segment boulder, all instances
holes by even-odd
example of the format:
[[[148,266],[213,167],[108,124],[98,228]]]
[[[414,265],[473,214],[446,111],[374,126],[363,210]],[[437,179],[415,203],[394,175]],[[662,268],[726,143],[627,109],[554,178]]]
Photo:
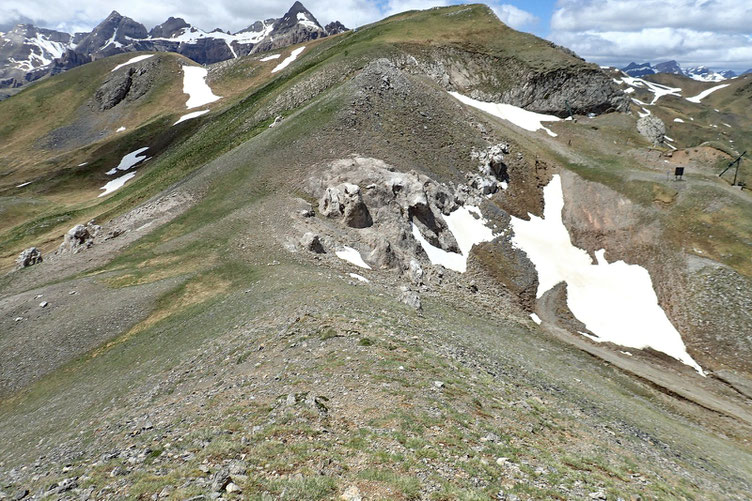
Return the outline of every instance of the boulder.
[[[406,287],[402,287],[402,292],[400,296],[400,301],[405,304],[419,311],[422,310],[422,306],[419,294],[417,292],[410,290]]]
[[[64,240],[59,249],[60,252],[64,252],[69,251],[75,253],[85,248],[87,248],[94,244],[94,238],[101,228],[92,221],[90,221],[85,225],[79,224],[70,229],[64,236]]]
[[[17,259],[16,262],[19,268],[23,268],[31,266],[42,262],[43,260],[41,252],[35,247],[30,247],[21,252],[21,253]]]
[[[654,115],[649,115],[639,119],[637,122],[637,128],[641,135],[652,141],[654,145],[662,144],[664,141],[666,129],[664,122]]]
[[[301,240],[301,245],[307,250],[319,254],[325,253],[325,250],[319,236],[311,232],[306,232],[303,236]]]

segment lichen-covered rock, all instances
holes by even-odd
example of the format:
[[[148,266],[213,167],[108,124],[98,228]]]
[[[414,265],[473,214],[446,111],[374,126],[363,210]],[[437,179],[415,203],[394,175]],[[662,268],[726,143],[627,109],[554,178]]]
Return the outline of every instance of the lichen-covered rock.
[[[664,122],[654,115],[649,115],[639,119],[637,122],[637,128],[640,133],[656,145],[663,143],[664,141],[666,129]]]
[[[19,268],[23,268],[31,266],[42,262],[43,258],[41,252],[35,247],[30,247],[21,252],[19,256],[16,261]]]

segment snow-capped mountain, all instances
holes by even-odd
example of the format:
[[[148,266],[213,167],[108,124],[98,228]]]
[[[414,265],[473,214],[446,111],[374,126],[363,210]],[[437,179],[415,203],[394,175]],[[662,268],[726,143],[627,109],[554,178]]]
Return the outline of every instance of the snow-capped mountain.
[[[300,2],[296,1],[282,18],[257,21],[239,32],[231,33],[218,29],[208,32],[191,25],[181,18],[170,17],[163,23],[149,31],[140,23],[115,11],[88,33],[71,34],[38,28],[31,25],[20,25],[6,33],[0,33],[0,87],[17,87],[51,73],[58,73],[93,60],[124,52],[149,51],[177,52],[201,64],[209,64],[258,52],[262,52],[343,32],[348,29],[338,21],[330,23],[324,28]]]
[[[659,73],[670,73],[683,75],[698,81],[717,82],[736,77],[736,73],[730,70],[725,70],[718,72],[712,70],[704,66],[691,67],[686,69],[682,68],[677,61],[673,60],[652,65],[648,62],[640,64],[633,62],[620,70],[632,77],[645,77],[643,76]]]
[[[32,73],[41,68],[51,65],[55,59],[62,57],[66,51],[74,47],[73,38],[70,34],[36,27],[28,24],[22,24],[5,33],[0,34],[0,87],[17,87],[22,85],[26,82],[25,77],[28,73]]]
[[[656,73],[656,72],[649,62],[644,63],[640,64],[638,63],[632,62],[621,70],[633,77],[639,78],[648,75]]]

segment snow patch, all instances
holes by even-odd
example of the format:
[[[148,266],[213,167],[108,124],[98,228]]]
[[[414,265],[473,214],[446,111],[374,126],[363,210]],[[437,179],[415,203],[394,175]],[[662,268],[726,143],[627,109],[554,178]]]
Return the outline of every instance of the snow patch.
[[[476,244],[493,240],[495,237],[492,230],[486,226],[486,222],[481,216],[481,212],[477,207],[465,206],[459,208],[447,216],[443,216],[449,230],[454,236],[461,253],[449,252],[434,246],[423,237],[416,225],[412,222],[412,233],[428,256],[432,264],[441,266],[462,273],[467,270],[467,259],[472,248]],[[473,214],[478,215],[477,219]]]
[[[354,273],[349,273],[349,276],[354,279],[355,279],[364,283],[370,283],[370,280],[358,274]]]
[[[112,180],[107,183],[99,189],[105,190],[104,192],[98,195],[98,197],[102,197],[107,195],[117,190],[123,186],[127,181],[135,177],[136,173],[135,172],[131,172],[119,177]]]
[[[126,127],[123,126],[119,127],[116,131],[116,133],[122,132],[126,130]]]
[[[129,153],[123,157],[118,165],[114,168],[106,172],[107,175],[113,175],[120,171],[127,171],[140,162],[146,159],[146,155],[142,155],[140,154],[149,149],[148,147],[143,147],[133,152]]]
[[[701,101],[703,99],[712,93],[716,91],[726,87],[731,84],[721,84],[710,88],[703,91],[699,94],[693,97],[687,98],[688,101],[699,104]]]
[[[660,97],[667,95],[681,97],[682,88],[675,88],[634,77],[624,76],[621,81],[613,80],[617,83],[624,83],[632,87],[643,88],[653,93],[654,97],[650,104],[654,104],[658,101]]]
[[[372,269],[368,264],[364,262],[360,254],[357,250],[353,248],[348,246],[344,246],[342,250],[335,252],[336,256],[341,259],[349,262],[359,267],[366,269]]]
[[[16,188],[20,188],[28,185],[32,183],[32,181],[27,181],[29,182],[25,182],[16,186]]]
[[[318,30],[319,26],[307,17],[306,13],[300,12],[297,15],[298,24],[300,24],[310,29]]]
[[[568,231],[562,220],[564,201],[560,175],[554,175],[551,181],[544,189],[544,218],[531,215],[529,222],[512,216],[512,226],[515,234],[512,243],[526,253],[535,266],[539,280],[537,298],[562,281],[567,285],[567,305],[571,311],[597,338],[590,336],[596,342],[610,342],[627,347],[640,349],[651,348],[664,353],[692,367],[704,376],[702,369],[688,354],[680,335],[659,305],[648,271],[642,267],[619,261],[607,263],[604,249],[595,252],[597,264],[593,264],[587,252],[572,245]]]
[[[297,59],[298,55],[307,47],[303,46],[295,49],[291,53],[291,54],[275,67],[271,72],[274,73],[282,70]]]
[[[186,103],[186,107],[190,109],[205,105],[219,100],[222,97],[214,95],[211,89],[207,84],[205,79],[209,71],[206,68],[194,66],[182,66],[184,74],[183,89],[183,93],[190,95]]]
[[[448,93],[463,103],[472,106],[502,119],[510,122],[519,127],[532,132],[542,129],[546,131],[552,138],[558,135],[540,123],[547,121],[560,121],[560,118],[552,115],[541,114],[529,111],[509,104],[485,102],[476,100],[455,92]]]
[[[153,53],[152,55],[142,55],[131,58],[131,59],[124,63],[118,65],[110,72],[114,72],[121,68],[131,64],[145,60],[149,58],[153,57]]]
[[[272,54],[274,55],[267,56],[263,58],[260,59],[261,62],[266,62],[272,60],[278,59],[281,55],[282,54]]]
[[[675,118],[673,121],[677,123],[685,123],[685,121],[680,118]]]
[[[531,313],[530,316],[530,317],[536,324],[541,325],[542,323],[542,321],[539,316],[535,313]]]
[[[184,115],[179,118],[173,125],[173,126],[185,121],[192,119],[205,114],[209,112],[211,110],[200,110],[198,111],[192,112]]]

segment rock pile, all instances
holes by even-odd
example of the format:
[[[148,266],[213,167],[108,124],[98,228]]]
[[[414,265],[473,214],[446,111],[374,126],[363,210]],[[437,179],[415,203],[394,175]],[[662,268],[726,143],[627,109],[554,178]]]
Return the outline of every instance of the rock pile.
[[[100,226],[95,224],[94,221],[90,221],[85,225],[79,224],[70,229],[64,236],[64,240],[57,252],[69,252],[76,253],[85,248],[91,247],[94,242],[94,238],[100,230]]]

